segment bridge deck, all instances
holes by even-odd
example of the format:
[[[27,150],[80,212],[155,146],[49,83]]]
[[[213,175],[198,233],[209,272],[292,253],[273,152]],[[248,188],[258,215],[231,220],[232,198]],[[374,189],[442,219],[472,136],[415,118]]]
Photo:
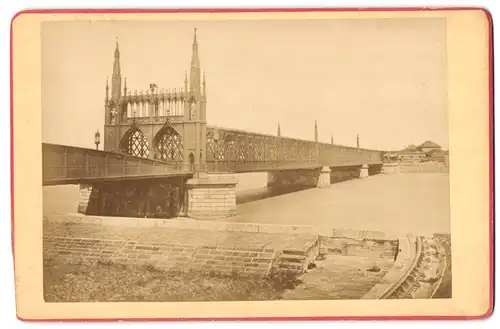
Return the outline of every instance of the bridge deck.
[[[294,170],[317,169],[326,166],[332,168],[351,167],[360,166],[364,164],[371,165],[381,165],[383,162],[379,160],[370,160],[363,163],[356,161],[343,161],[330,164],[322,164],[315,162],[311,162],[279,161],[237,163],[218,163],[220,164],[211,163],[207,164],[207,172],[212,173],[228,172],[235,173],[246,173],[265,172],[279,170],[277,171],[288,170]]]
[[[192,176],[192,173],[188,172],[179,172],[177,173],[155,174],[137,174],[121,175],[101,177],[90,177],[68,178],[61,178],[51,179],[43,182],[43,186],[65,185],[82,184],[87,184],[99,182],[105,182],[135,180],[160,179],[165,178],[187,176]]]
[[[219,162],[211,161],[204,165],[188,165],[180,163],[169,163],[153,159],[134,156],[129,155],[70,146],[43,143],[43,185],[57,185],[87,183],[102,181],[162,178],[192,175],[195,170],[202,170],[209,173],[218,172],[244,173],[255,172],[262,172],[280,170],[316,169],[324,166],[337,167],[359,166],[364,164],[373,165],[382,164],[382,160],[377,157],[356,158],[338,157],[333,159],[281,160],[264,160],[226,161]]]

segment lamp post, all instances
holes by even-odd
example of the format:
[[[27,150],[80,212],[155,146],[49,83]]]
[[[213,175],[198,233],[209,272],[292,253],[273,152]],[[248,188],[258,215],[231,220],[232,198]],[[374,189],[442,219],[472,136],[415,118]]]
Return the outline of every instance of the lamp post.
[[[96,146],[96,149],[97,151],[100,143],[100,135],[99,130],[97,130],[94,137],[94,142]]]

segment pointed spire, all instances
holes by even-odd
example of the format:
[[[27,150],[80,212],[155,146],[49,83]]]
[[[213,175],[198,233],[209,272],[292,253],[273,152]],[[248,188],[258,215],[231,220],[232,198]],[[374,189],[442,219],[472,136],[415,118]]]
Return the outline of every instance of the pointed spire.
[[[198,45],[196,29],[194,29],[194,33],[192,49],[192,56],[190,72],[190,93],[198,99],[201,95],[201,81],[200,63],[198,51]]]
[[[333,146],[334,142],[333,135],[331,135],[331,143]]]
[[[118,37],[116,37],[116,43],[114,57],[115,55],[115,59],[118,59],[120,54],[119,49]]]
[[[314,135],[315,133],[314,137],[315,135],[314,139],[315,137],[315,142],[318,142],[318,129],[317,122],[315,119]]]
[[[359,151],[360,145],[359,132],[357,135],[357,148]]]
[[[277,136],[280,137],[281,135],[280,123],[278,120],[277,132]]]
[[[194,34],[192,48],[192,57],[191,66],[194,67],[200,67],[198,51],[197,33],[197,29],[195,27],[194,32]]]
[[[120,59],[119,47],[118,42],[118,38],[116,38],[116,45],[114,55],[113,72],[111,86],[112,91],[111,92],[111,96],[113,100],[117,103],[121,95],[121,84],[122,80],[121,76]]]

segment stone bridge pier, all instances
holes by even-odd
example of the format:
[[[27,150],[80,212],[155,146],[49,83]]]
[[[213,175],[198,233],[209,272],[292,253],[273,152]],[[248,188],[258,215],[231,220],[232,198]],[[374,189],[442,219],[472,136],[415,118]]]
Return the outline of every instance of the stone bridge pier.
[[[379,174],[383,172],[383,168],[382,164],[376,165],[369,165],[365,164],[364,165],[337,167],[331,167],[325,166],[320,168],[308,169],[274,171],[268,172],[268,176],[267,187],[285,187],[289,186],[304,187],[326,187],[334,183],[340,182],[353,179],[364,178],[374,175]]]
[[[268,172],[268,176],[267,187],[278,188],[295,186],[293,187],[302,187],[306,188],[311,187],[317,187],[320,182],[324,185],[324,177],[320,178],[323,168],[317,168],[313,169],[306,169],[288,170],[272,171]]]
[[[214,174],[208,175],[204,173],[200,173],[187,181],[188,200],[187,213],[187,217],[198,219],[210,219],[227,217],[236,215],[236,186],[238,182],[234,175],[230,174]]]

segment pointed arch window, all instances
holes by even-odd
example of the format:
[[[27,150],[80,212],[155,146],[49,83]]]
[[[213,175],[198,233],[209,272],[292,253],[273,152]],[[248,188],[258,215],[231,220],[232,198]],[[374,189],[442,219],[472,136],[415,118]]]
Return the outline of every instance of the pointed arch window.
[[[135,156],[146,158],[149,156],[149,144],[147,139],[139,128],[134,121],[134,123],[132,126],[125,134],[122,139],[120,147],[122,152]]]
[[[167,121],[161,130],[157,134],[154,140],[154,158],[163,161],[168,162],[183,163],[183,142],[181,137],[177,131],[172,127],[168,121]]]

